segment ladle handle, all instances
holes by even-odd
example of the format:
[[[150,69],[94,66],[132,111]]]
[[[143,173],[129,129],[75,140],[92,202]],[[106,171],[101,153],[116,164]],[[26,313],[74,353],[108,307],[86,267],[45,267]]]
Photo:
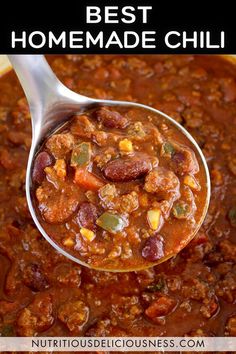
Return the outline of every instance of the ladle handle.
[[[47,62],[43,55],[7,55],[17,75],[26,95],[30,108],[32,114],[36,109],[42,109],[47,107],[49,102],[48,103],[49,98],[51,100],[56,96],[57,90],[61,84]]]
[[[93,100],[84,96],[78,94],[70,90],[60,82],[54,73],[43,55],[8,55],[9,59],[17,75],[22,86],[29,104],[31,114],[33,133],[33,144],[35,145],[54,127],[59,125],[66,117],[75,112],[87,107],[93,103]]]

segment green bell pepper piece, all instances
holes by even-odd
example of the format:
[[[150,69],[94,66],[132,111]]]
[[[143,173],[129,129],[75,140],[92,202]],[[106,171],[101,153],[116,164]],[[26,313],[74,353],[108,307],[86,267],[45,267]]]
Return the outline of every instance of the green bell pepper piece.
[[[179,201],[179,202],[175,204],[172,210],[172,212],[175,218],[180,219],[186,219],[188,217],[190,210],[189,205],[182,201]]]
[[[71,166],[75,167],[78,166],[84,166],[88,165],[91,159],[91,154],[92,150],[91,147],[91,143],[87,142],[83,142],[79,144],[78,144],[73,148],[71,158]]]
[[[162,147],[163,149],[164,154],[166,155],[173,156],[171,155],[175,154],[175,149],[173,145],[169,142],[165,142]]]
[[[111,213],[112,212],[104,212],[97,220],[96,222],[98,226],[109,232],[114,233],[121,231],[126,226],[126,222],[125,221],[120,215]]]

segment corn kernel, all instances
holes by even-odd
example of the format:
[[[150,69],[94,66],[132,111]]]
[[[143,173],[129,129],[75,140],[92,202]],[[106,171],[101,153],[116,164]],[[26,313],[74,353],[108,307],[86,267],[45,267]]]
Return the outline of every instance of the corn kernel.
[[[95,233],[92,231],[86,228],[83,228],[83,226],[80,230],[81,235],[89,241],[90,241],[90,242],[94,240],[95,236]]]
[[[66,176],[66,163],[64,159],[58,159],[55,163],[54,168],[56,172],[58,177],[64,179]]]
[[[157,230],[160,225],[161,217],[161,210],[159,209],[152,209],[147,212],[147,219],[150,226],[152,230]]]
[[[57,174],[54,168],[52,167],[46,167],[44,170],[44,171],[51,182],[52,181],[57,181],[58,177],[57,179]]]
[[[124,139],[120,141],[119,144],[119,149],[124,152],[132,152],[133,150],[133,146],[131,141],[127,139]]]
[[[193,190],[198,191],[200,190],[200,186],[197,181],[193,176],[187,175],[184,178],[184,184],[188,186]]]
[[[55,169],[53,168],[55,167],[46,167],[44,170],[45,174],[46,172],[47,178],[48,180],[56,186],[58,185],[58,176]]]
[[[62,243],[63,243],[64,246],[69,247],[73,247],[75,243],[72,237],[67,237],[69,238],[65,238]]]
[[[47,175],[50,175],[51,174],[53,170],[52,167],[46,167],[45,166],[44,171]]]

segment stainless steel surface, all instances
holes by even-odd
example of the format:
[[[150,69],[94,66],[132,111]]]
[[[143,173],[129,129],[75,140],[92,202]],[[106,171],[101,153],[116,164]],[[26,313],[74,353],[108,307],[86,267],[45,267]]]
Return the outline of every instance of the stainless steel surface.
[[[33,219],[38,229],[51,245],[58,251],[72,260],[87,267],[87,264],[76,258],[57,245],[47,234],[42,227],[36,215],[32,201],[31,194],[31,187],[32,185],[31,174],[34,157],[38,150],[41,143],[49,133],[64,122],[70,116],[75,113],[79,113],[91,108],[101,106],[116,106],[139,107],[160,115],[170,122],[184,134],[191,142],[198,153],[204,167],[207,187],[207,200],[203,216],[201,221],[203,222],[208,208],[210,197],[210,181],[209,172],[205,158],[201,150],[193,138],[182,126],[169,116],[153,108],[140,104],[123,101],[118,101],[95,99],[89,98],[76,93],[70,90],[61,83],[55,75],[43,55],[9,55],[8,57],[18,77],[26,95],[30,108],[32,124],[32,143],[28,161],[26,177],[26,193],[29,209]],[[192,236],[196,234],[198,227]]]

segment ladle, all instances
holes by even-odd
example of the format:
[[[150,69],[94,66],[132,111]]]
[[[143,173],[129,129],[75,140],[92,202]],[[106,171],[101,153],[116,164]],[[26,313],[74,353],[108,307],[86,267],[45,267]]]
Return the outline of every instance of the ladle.
[[[207,164],[203,154],[197,143],[193,138],[182,126],[169,116],[153,108],[141,104],[129,102],[97,99],[86,97],[72,91],[62,84],[53,72],[43,55],[8,55],[9,59],[17,75],[24,90],[30,109],[32,125],[32,143],[28,161],[26,177],[26,193],[29,209],[33,219],[38,229],[48,242],[58,251],[70,259],[85,266],[89,265],[70,254],[53,241],[45,231],[41,225],[37,217],[32,200],[31,188],[32,186],[31,173],[34,160],[36,154],[39,149],[40,145],[49,134],[63,123],[71,116],[75,113],[80,113],[99,106],[108,106],[139,107],[162,116],[166,121],[171,123],[186,136],[195,148],[203,165],[206,178],[207,192],[206,204],[201,222],[203,222],[208,207],[210,196],[210,179]],[[200,226],[196,229],[196,233]]]

